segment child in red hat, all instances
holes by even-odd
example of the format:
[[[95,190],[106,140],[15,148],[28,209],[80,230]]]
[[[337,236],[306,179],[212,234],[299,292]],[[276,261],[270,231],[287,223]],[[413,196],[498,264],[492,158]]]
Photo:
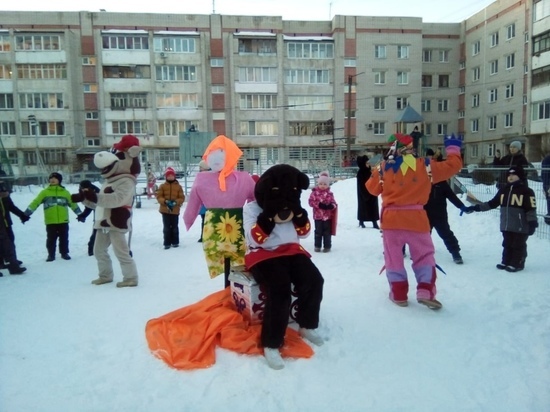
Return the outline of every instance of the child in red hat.
[[[163,223],[164,249],[174,248],[179,246],[179,225],[178,227],[180,209],[185,200],[184,192],[182,187],[176,179],[174,168],[168,167],[165,172],[165,182],[161,184],[156,193],[156,197],[159,204],[159,211],[162,215]]]

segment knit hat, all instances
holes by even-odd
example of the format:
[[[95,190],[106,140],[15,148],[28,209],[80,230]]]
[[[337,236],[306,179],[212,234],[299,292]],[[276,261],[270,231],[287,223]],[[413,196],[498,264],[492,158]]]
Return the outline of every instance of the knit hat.
[[[521,180],[525,180],[525,172],[522,166],[520,165],[516,165],[509,168],[507,173],[510,174],[515,174]]]
[[[329,185],[330,185],[330,180],[331,182],[330,176],[328,171],[324,171],[320,173],[318,179],[317,177],[317,182],[318,184],[323,183]]]
[[[139,140],[136,136],[128,134],[123,136],[120,141],[114,144],[113,148],[119,151],[124,151],[134,146],[140,146],[140,144]]]
[[[434,156],[435,154],[435,152],[430,148],[429,147],[426,151],[426,156]]]
[[[520,150],[522,149],[522,145],[520,141],[514,141],[510,143],[509,147],[512,148],[512,147],[517,149]]]
[[[175,171],[172,167],[168,167],[165,172],[164,174],[166,178],[167,177],[170,175],[174,176],[175,178]]]
[[[63,179],[61,174],[57,172],[52,172],[49,176],[49,178],[47,179],[56,178],[58,180],[59,184],[61,184]]]

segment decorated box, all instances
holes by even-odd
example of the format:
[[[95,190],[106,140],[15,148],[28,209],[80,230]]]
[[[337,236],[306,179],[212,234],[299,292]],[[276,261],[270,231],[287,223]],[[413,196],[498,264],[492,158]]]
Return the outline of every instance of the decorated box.
[[[261,287],[254,279],[250,272],[245,271],[243,267],[237,267],[232,269],[229,278],[232,299],[237,311],[242,314],[252,324],[257,324],[263,322],[263,317],[266,297]],[[297,304],[297,299],[294,286],[292,284],[292,294],[290,315],[289,322],[293,322],[296,320]]]

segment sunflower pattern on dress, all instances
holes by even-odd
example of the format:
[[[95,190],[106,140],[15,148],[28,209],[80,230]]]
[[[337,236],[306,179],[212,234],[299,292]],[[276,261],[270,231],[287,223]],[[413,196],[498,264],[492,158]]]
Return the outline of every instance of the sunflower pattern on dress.
[[[226,258],[229,258],[231,266],[239,266],[244,265],[244,258],[246,247],[244,239],[243,218],[243,213],[242,208],[233,208],[229,209],[219,208],[211,208],[206,211],[203,232],[203,248],[210,277],[214,278],[225,272],[224,266]]]

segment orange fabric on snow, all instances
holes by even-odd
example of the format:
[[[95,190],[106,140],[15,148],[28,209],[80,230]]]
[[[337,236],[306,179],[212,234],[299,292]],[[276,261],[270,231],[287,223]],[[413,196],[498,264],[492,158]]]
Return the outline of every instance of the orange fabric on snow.
[[[226,186],[225,179],[233,172],[237,165],[239,159],[243,153],[233,141],[224,135],[220,135],[213,139],[212,141],[206,149],[203,155],[202,159],[206,161],[209,153],[215,150],[222,149],[225,153],[225,164],[223,168],[219,173],[219,183],[221,191],[226,191]]]
[[[212,294],[197,303],[176,310],[158,318],[148,321],[145,330],[149,348],[155,356],[161,359],[173,368],[187,370],[211,367],[215,362],[215,350],[216,346],[242,354],[257,355],[263,355],[263,350],[260,346],[261,325],[251,325],[234,308],[229,287],[221,291]],[[281,350],[282,357],[303,358],[309,358],[314,354],[313,350],[299,335],[294,329],[287,328],[285,344]]]

